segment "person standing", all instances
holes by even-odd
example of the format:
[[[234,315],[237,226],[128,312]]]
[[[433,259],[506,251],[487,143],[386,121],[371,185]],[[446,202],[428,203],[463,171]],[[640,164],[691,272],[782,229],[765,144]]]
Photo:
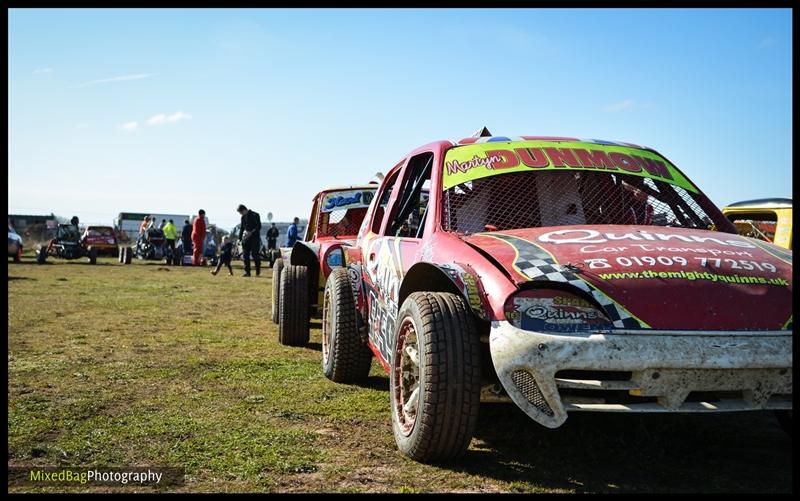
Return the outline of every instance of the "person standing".
[[[279,231],[277,228],[275,223],[273,222],[267,232],[267,244],[268,251],[273,250],[277,248],[277,240],[279,236]]]
[[[144,234],[149,224],[149,216],[145,216],[139,228],[139,234],[140,240]]]
[[[163,227],[163,231],[166,243],[166,245],[170,252],[170,256],[174,258],[175,256],[175,240],[177,236],[177,230],[171,218]]]
[[[241,216],[241,220],[239,232],[239,240],[242,244],[242,251],[244,263],[244,272],[243,277],[250,277],[250,254],[254,258],[256,275],[260,276],[260,246],[261,242],[260,237],[261,223],[259,214],[254,211],[250,210],[241,203],[236,210]]]
[[[188,254],[188,250],[191,246],[191,240],[192,226],[188,218],[184,223],[181,234],[181,237],[184,253]]]
[[[163,230],[167,223],[166,219],[162,219],[162,220],[158,228],[158,229],[163,231]]]
[[[292,224],[289,227],[287,233],[287,246],[292,247],[298,239],[298,230],[297,226],[299,222],[299,218],[295,217]]]
[[[150,217],[146,215],[140,225],[139,229],[139,233],[137,239],[137,246],[144,241],[146,236],[146,232],[150,223]]]
[[[150,221],[148,224],[147,229],[147,231],[149,231],[155,227],[156,223],[156,218],[155,216],[151,216]]]
[[[205,211],[200,209],[193,222],[191,235],[193,252],[192,265],[197,266],[202,265],[202,255],[206,234]]]

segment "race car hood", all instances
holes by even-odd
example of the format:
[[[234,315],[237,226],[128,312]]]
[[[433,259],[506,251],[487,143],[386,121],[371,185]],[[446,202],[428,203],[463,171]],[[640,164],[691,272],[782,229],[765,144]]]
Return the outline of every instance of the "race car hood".
[[[792,252],[769,243],[728,233],[682,228],[624,225],[589,225],[539,228],[478,233],[462,237],[466,242],[480,250],[506,272],[516,285],[542,281],[564,282],[592,295],[618,327],[693,330],[771,330],[790,329],[792,320]]]

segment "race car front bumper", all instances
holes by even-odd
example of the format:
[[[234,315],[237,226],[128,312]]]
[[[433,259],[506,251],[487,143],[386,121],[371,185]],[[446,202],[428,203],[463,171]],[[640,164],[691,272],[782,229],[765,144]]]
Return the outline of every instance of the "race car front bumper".
[[[511,399],[534,420],[551,429],[563,424],[569,411],[634,412],[691,412],[792,409],[792,356],[791,331],[682,331],[628,330],[599,331],[570,335],[555,335],[522,330],[505,321],[493,321],[489,338],[492,361],[501,383]]]

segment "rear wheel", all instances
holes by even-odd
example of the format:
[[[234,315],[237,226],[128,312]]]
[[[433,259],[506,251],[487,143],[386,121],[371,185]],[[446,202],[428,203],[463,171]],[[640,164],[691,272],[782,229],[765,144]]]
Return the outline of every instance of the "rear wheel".
[[[474,320],[464,300],[455,294],[445,293],[415,292],[405,300],[399,313],[391,360],[390,385],[393,430],[398,447],[403,454],[417,461],[429,462],[449,459],[461,456],[466,452],[477,424],[480,393],[480,347]]]
[[[124,264],[124,251],[125,247],[118,247],[118,262],[122,264]]]
[[[273,266],[272,281],[271,315],[272,323],[279,323],[280,304],[279,300],[280,296],[280,285],[281,273],[283,269],[283,259],[278,259]]]
[[[93,247],[94,246],[89,246],[88,250],[89,264],[95,265],[97,260],[97,254],[98,256],[97,248]]]
[[[281,273],[279,305],[280,303],[279,320],[279,340],[280,344],[291,346],[302,346],[307,344],[309,339],[308,267],[299,265],[286,265]]]
[[[38,264],[44,264],[46,261],[47,255],[47,251],[45,247],[42,247],[36,250],[36,260]]]
[[[125,247],[124,264],[131,264],[133,255],[133,248],[131,247]]]
[[[322,365],[325,376],[330,380],[341,383],[352,383],[366,379],[370,370],[372,354],[358,332],[355,299],[346,268],[338,267],[332,270],[325,287],[322,320]]]

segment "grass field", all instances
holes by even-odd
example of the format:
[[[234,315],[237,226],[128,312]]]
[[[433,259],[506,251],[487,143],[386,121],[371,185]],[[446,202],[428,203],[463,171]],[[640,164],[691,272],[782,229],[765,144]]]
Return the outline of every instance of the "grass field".
[[[311,345],[304,349],[278,345],[276,327],[269,319],[271,272],[259,278],[241,279],[241,263],[235,276],[211,276],[208,269],[169,267],[153,262],[119,265],[115,259],[100,258],[97,266],[55,259],[40,267],[27,255],[21,264],[8,263],[8,466],[119,466],[148,465],[185,467],[186,483],[173,490],[191,492],[300,491],[415,492],[651,492],[790,492],[792,483],[792,444],[769,413],[701,415],[641,415],[573,414],[562,428],[550,431],[534,423],[512,404],[484,404],[478,430],[465,459],[432,467],[407,460],[396,451],[389,417],[388,378],[375,361],[368,382],[360,387],[328,382],[320,371],[320,322],[312,323]],[[35,488],[43,491],[84,490],[52,486]],[[32,490],[9,486],[10,491]]]

